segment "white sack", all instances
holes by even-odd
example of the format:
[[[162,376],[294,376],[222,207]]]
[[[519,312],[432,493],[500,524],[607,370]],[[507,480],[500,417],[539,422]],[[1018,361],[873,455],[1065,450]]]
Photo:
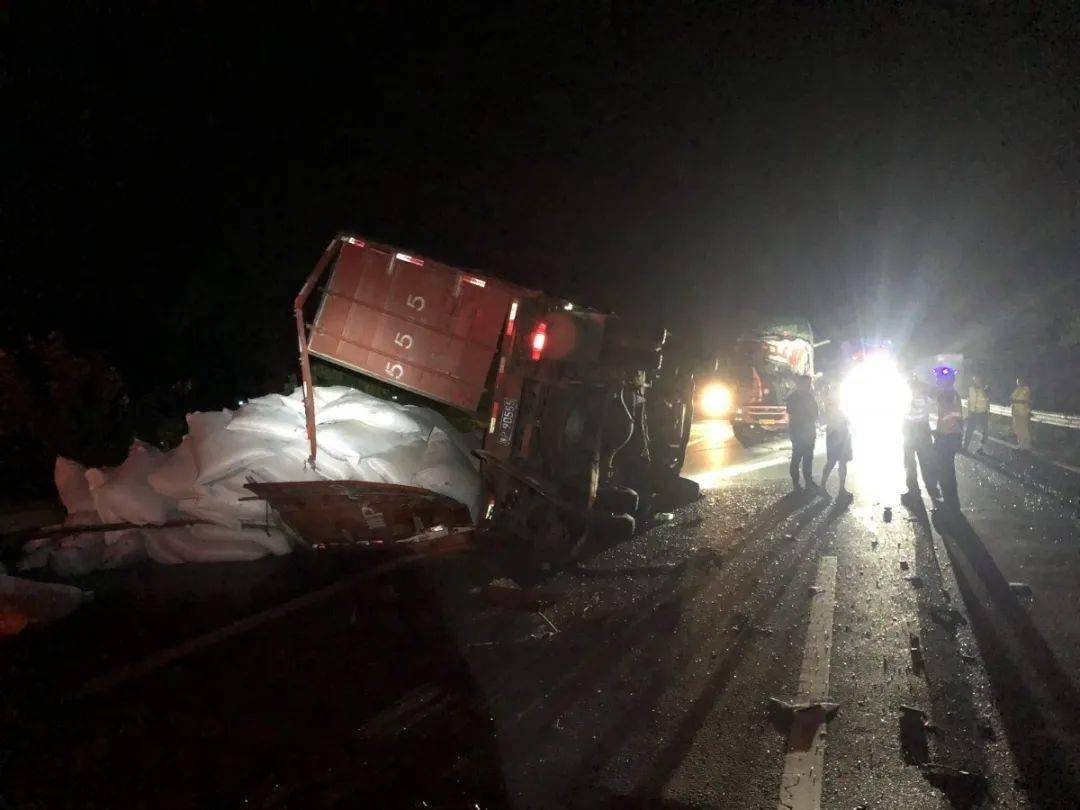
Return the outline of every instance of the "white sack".
[[[235,544],[235,548],[239,548],[239,543],[247,543],[254,547],[252,553],[258,549],[262,550],[261,557],[267,552],[277,556],[289,554],[292,548],[287,537],[282,531],[274,529],[269,530],[255,529],[232,529],[220,526],[198,525],[190,528],[194,539],[205,542],[213,547],[220,543]]]
[[[57,456],[54,471],[54,479],[58,494],[68,513],[85,512],[93,512],[95,508],[85,475],[87,469],[82,465],[69,459]]]
[[[270,400],[264,397],[250,402],[237,411],[225,428],[230,431],[247,431],[287,441],[296,438],[303,438],[306,434],[305,423],[303,415],[283,405],[280,397]]]
[[[462,464],[452,464],[430,467],[422,470],[413,477],[412,485],[424,488],[451,498],[467,507],[474,522],[477,520],[480,511],[481,481],[479,474],[470,467]]]
[[[51,545],[49,553],[49,567],[56,574],[67,577],[83,575],[101,569],[105,556],[105,541],[102,533],[84,533],[73,536],[59,538]]]
[[[141,561],[147,558],[144,534],[141,530],[124,530],[104,533],[104,543],[101,567],[107,569],[124,567]]]
[[[236,562],[256,560],[269,554],[266,547],[246,537],[247,533],[216,527],[196,526],[147,532],[147,552],[153,560],[165,564],[178,564],[188,562]],[[196,531],[204,532],[201,537]],[[208,532],[211,528],[217,532]]]
[[[138,525],[160,524],[166,521],[169,512],[175,505],[174,500],[159,493],[150,486],[148,478],[163,462],[163,454],[148,444],[135,440],[127,458],[120,466],[109,472],[97,469],[87,470],[86,477],[96,511],[105,523],[126,522]]]
[[[197,470],[190,437],[186,435],[180,445],[165,454],[164,460],[148,477],[148,482],[154,490],[177,501],[195,496],[197,492]]]
[[[364,457],[375,456],[392,451],[408,440],[402,434],[374,427],[359,421],[348,421],[323,425],[317,429],[317,439],[320,453],[324,452],[353,463]]]
[[[235,473],[259,459],[271,456],[277,451],[278,443],[271,437],[246,431],[229,431],[224,429],[229,419],[219,420],[215,423],[209,422],[205,424],[191,418],[202,414],[193,414],[188,416],[192,439],[192,447],[198,472],[197,480],[198,484],[209,484]],[[199,423],[199,432],[195,431]]]

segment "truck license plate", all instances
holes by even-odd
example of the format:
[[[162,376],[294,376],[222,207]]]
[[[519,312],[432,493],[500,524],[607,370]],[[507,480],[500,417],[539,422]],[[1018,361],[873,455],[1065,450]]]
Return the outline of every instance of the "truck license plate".
[[[497,431],[497,440],[500,445],[509,446],[512,439],[514,426],[516,421],[516,416],[518,400],[510,398],[505,398],[502,403],[500,410]]]

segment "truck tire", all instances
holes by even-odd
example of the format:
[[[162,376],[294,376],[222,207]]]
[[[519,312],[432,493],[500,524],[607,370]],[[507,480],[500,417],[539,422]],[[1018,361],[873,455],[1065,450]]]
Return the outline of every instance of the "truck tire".
[[[736,424],[732,426],[735,439],[744,447],[750,447],[760,443],[761,439],[751,427],[743,424]]]
[[[639,495],[637,491],[628,487],[611,485],[600,487],[593,508],[610,513],[634,515],[637,511],[639,502]]]

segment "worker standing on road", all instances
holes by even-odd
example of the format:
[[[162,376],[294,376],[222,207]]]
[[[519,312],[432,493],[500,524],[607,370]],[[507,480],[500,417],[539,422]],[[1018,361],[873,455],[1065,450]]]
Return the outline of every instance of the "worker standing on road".
[[[1016,386],[1011,396],[1013,428],[1021,452],[1027,452],[1031,450],[1031,391],[1023,377],[1017,377]]]
[[[828,479],[834,467],[838,465],[839,487],[837,494],[837,501],[847,500],[851,495],[846,489],[847,464],[853,457],[850,426],[846,415],[841,408],[837,392],[834,388],[829,390],[825,404],[826,440],[827,461],[822,474],[821,487],[825,490]]]
[[[928,383],[913,374],[910,384],[911,399],[903,424],[903,454],[906,476],[907,490],[902,498],[902,502],[909,503],[920,498],[919,475],[920,467],[923,482],[932,500],[940,500],[940,495],[933,457],[933,441],[929,421],[931,401]]]
[[[936,469],[944,504],[950,509],[959,509],[959,504],[955,465],[955,455],[961,449],[963,426],[962,408],[960,398],[955,389],[954,372],[950,369],[943,369],[939,374],[937,424],[934,441]]]
[[[967,451],[974,433],[977,429],[981,429],[982,435],[976,452],[981,452],[987,440],[990,399],[988,387],[983,382],[979,375],[973,375],[969,386],[967,406],[968,410],[963,439],[963,449]]]
[[[789,431],[792,447],[792,454],[789,469],[795,491],[800,491],[799,472],[800,466],[807,489],[817,489],[812,477],[812,468],[816,436],[816,424],[818,416],[818,408],[813,392],[811,377],[801,374],[796,380],[796,389],[788,399],[786,403],[789,421]]]

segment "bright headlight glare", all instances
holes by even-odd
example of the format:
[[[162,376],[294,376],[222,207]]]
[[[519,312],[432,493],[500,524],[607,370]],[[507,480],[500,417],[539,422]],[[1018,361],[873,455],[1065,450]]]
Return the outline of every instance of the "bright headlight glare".
[[[889,424],[897,422],[902,418],[910,401],[910,391],[902,375],[891,359],[884,357],[869,357],[851,370],[840,385],[840,407],[851,421],[864,424]]]
[[[733,399],[731,390],[723,384],[714,383],[707,386],[703,389],[700,398],[700,408],[705,417],[716,418],[728,415],[732,411]]]

